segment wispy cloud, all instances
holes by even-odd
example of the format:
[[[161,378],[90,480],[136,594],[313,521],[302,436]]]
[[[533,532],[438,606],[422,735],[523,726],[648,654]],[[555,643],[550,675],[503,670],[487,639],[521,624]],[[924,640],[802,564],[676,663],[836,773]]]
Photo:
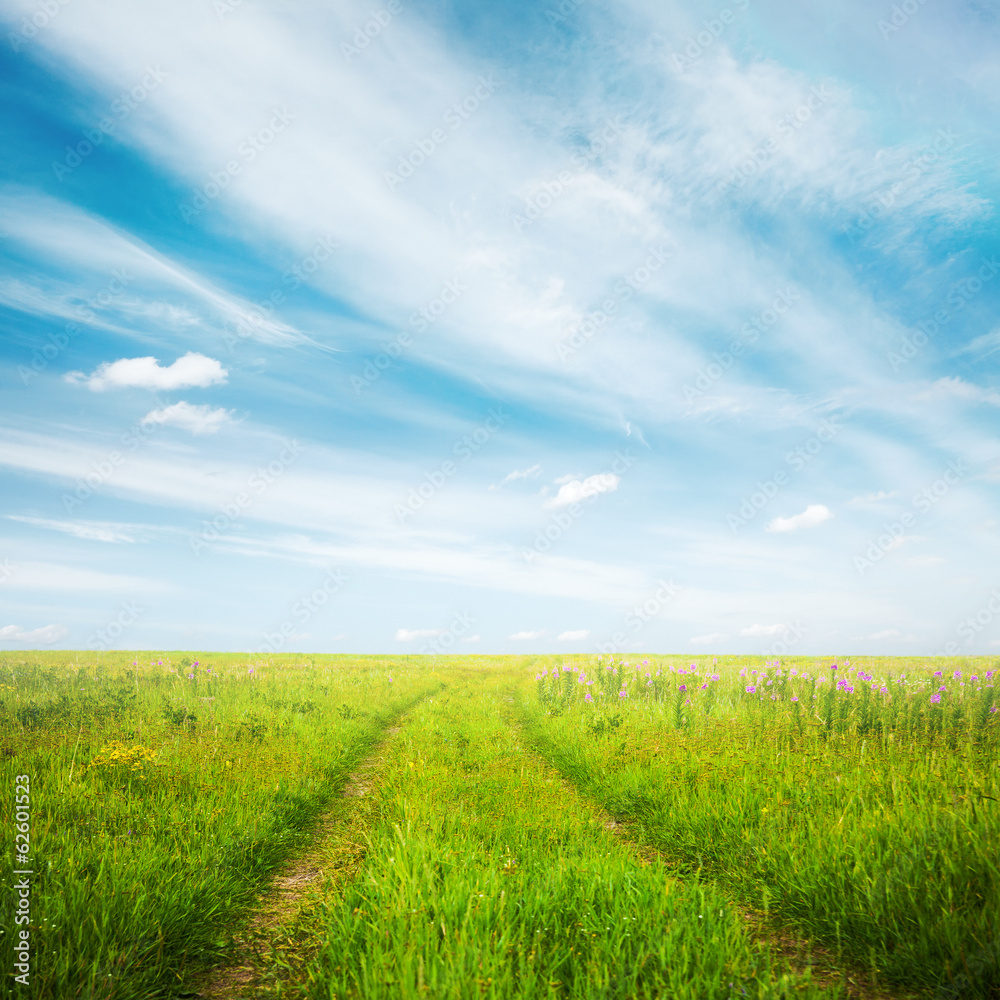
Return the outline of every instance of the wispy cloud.
[[[974,403],[984,403],[995,406],[1000,406],[1000,392],[970,383],[957,376],[943,377],[936,381],[927,389],[916,394],[916,398],[923,400],[937,400],[951,398],[963,400]]]
[[[738,633],[742,637],[764,637],[782,634],[789,630],[789,626],[782,624],[763,625],[759,624],[755,624],[744,628]]]
[[[521,631],[508,635],[507,639],[518,641],[525,641],[534,640],[542,638],[545,634],[545,630],[537,630],[533,631]]]
[[[521,470],[514,470],[506,475],[501,481],[499,485],[504,485],[510,482],[531,477],[537,475],[541,469],[541,464],[536,464],[528,468]]]
[[[583,640],[589,637],[590,633],[590,630],[583,629],[585,630],[578,630],[564,631],[557,636],[557,641],[576,641]]]
[[[698,645],[710,645],[722,642],[729,639],[729,635],[725,633],[711,633],[692,637],[688,640],[690,644]]]
[[[442,629],[411,629],[401,628],[396,631],[395,637],[396,641],[403,642],[410,642],[418,639],[434,637],[445,634],[446,630]]]
[[[132,525],[107,522],[79,521],[61,521],[24,515],[6,515],[7,519],[50,530],[58,531],[86,540],[92,540],[110,543],[134,543],[137,539],[136,526]]]

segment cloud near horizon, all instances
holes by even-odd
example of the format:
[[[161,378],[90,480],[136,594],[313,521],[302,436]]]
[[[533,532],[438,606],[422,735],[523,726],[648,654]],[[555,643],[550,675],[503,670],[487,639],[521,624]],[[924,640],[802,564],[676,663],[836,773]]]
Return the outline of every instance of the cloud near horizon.
[[[66,626],[59,624],[52,624],[31,630],[24,630],[21,626],[11,625],[0,627],[0,641],[7,642],[20,642],[32,644],[38,643],[48,645],[57,642],[68,634],[69,630]]]

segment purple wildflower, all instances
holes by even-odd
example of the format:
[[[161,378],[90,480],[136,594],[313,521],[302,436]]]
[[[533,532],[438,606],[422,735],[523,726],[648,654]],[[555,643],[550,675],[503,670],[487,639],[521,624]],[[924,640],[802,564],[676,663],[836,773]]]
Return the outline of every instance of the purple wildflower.
[[[678,688],[679,691],[685,691],[687,690],[687,686],[685,684],[681,684]]]
[[[755,693],[756,689],[757,688],[753,685],[750,685],[746,686],[746,692],[749,693]]]
[[[933,693],[930,698],[931,703],[939,703],[941,699],[940,693]]]

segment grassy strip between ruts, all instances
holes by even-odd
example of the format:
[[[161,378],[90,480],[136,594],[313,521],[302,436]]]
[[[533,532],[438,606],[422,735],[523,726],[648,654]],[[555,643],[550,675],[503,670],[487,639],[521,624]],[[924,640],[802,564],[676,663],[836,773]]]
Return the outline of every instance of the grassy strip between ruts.
[[[745,907],[764,912],[900,989],[934,991],[938,999],[997,997],[1000,932],[1000,874],[995,847],[1000,839],[1000,794],[993,750],[979,746],[974,735],[953,741],[906,734],[898,737],[828,733],[822,724],[800,728],[766,702],[768,717],[763,724],[748,710],[730,707],[733,718],[675,718],[675,701],[642,703],[616,697],[614,706],[545,707],[532,695],[530,678],[521,689],[526,741],[595,803],[627,821],[638,839],[656,848],[674,863],[673,870],[711,879]]]
[[[834,997],[841,991],[824,990],[783,969],[748,933],[741,915],[713,888],[677,883],[658,862],[645,863],[604,828],[599,816],[566,794],[552,768],[522,749],[515,731],[503,720],[503,687],[510,675],[479,673],[452,680],[449,690],[413,708],[404,734],[390,747],[385,780],[370,806],[372,825],[358,876],[317,908],[313,930],[321,944],[282,994],[324,998],[538,998],[542,997],[615,998]]]

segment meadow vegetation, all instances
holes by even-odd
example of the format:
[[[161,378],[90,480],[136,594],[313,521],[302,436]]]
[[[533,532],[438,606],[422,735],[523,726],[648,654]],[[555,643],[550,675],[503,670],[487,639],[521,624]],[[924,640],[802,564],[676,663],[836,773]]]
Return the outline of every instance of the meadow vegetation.
[[[199,974],[232,958],[232,935],[283,862],[305,849],[322,815],[359,809],[363,824],[350,877],[333,879],[266,958],[271,995],[306,998],[393,997],[769,998],[841,996],[842,989],[781,958],[745,914],[833,953],[847,977],[861,968],[894,995],[948,999],[1000,996],[1000,786],[995,767],[1000,734],[994,666],[985,660],[783,660],[652,657],[356,657],[172,653],[98,654],[13,653],[0,660],[0,762],[10,804],[17,774],[31,776],[32,997],[130,1000],[191,996]],[[400,731],[384,744],[380,781],[360,805],[340,798],[349,776],[395,724]],[[608,814],[625,825],[628,840],[608,828]],[[11,900],[13,877],[5,872],[4,899]],[[6,977],[5,996],[25,996]]]

